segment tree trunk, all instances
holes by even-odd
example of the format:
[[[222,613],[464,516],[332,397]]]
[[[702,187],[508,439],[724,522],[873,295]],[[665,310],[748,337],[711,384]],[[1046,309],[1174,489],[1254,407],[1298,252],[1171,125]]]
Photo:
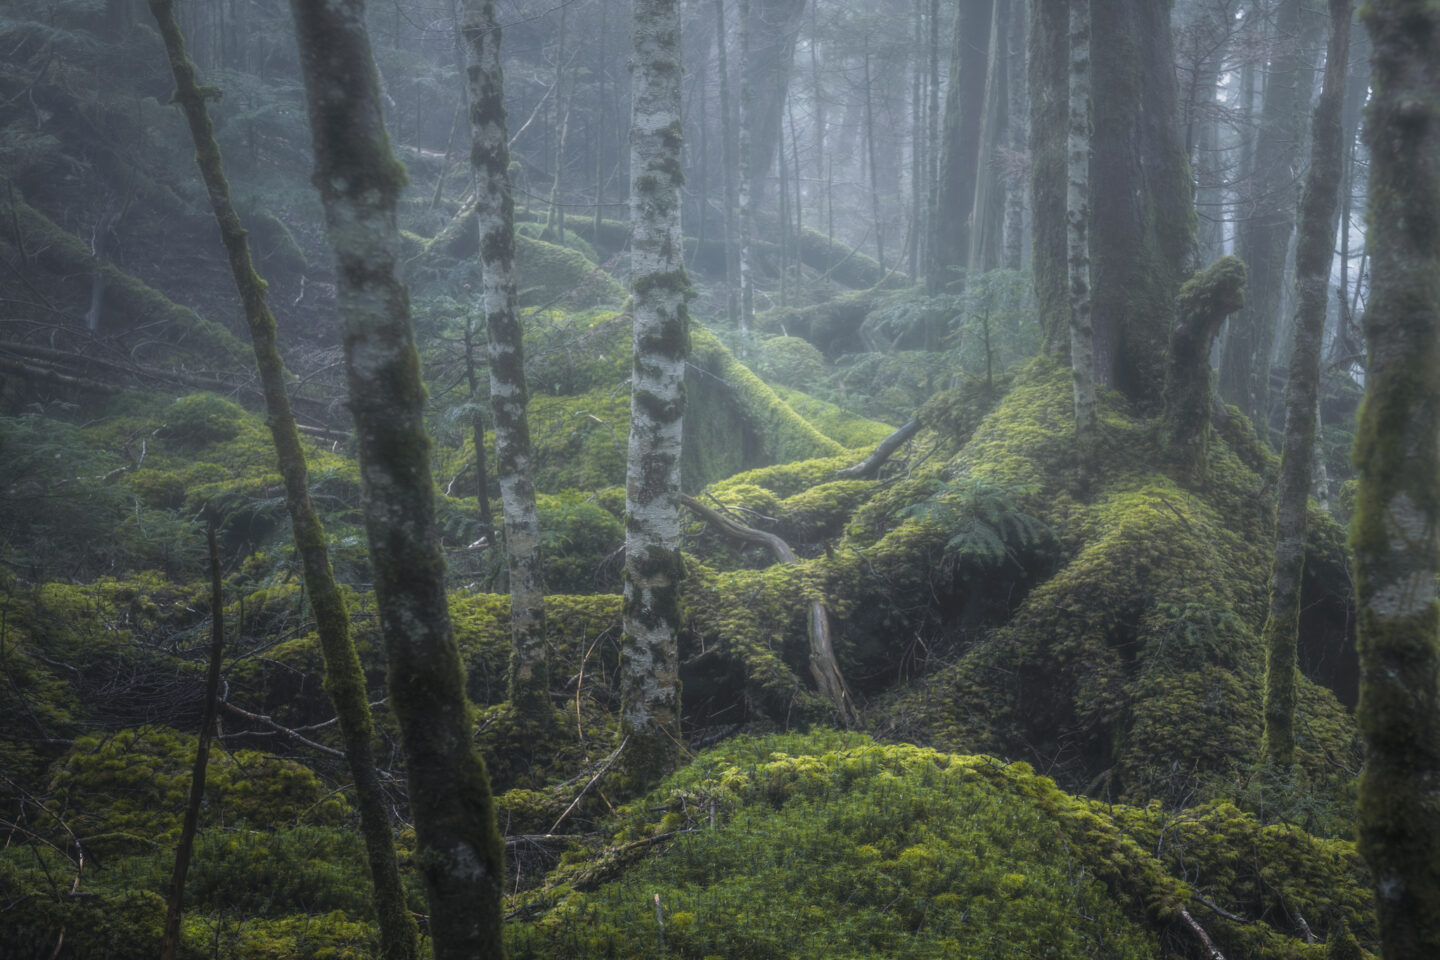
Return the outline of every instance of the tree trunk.
[[[1069,285],[1069,321],[1078,471],[1081,488],[1086,487],[1093,471],[1096,441],[1096,401],[1094,377],[1094,332],[1091,315],[1089,246],[1088,237],[1089,211],[1090,115],[1090,3],[1086,0],[1071,0],[1069,7],[1069,53],[1066,217]]]
[[[752,97],[750,153],[748,159],[751,169],[759,179],[768,174],[782,139],[783,115],[798,35],[806,10],[807,0],[746,0],[741,5],[745,22],[741,27],[749,32],[750,41],[748,79],[756,93]],[[763,178],[752,183],[754,202],[761,203],[766,195]]]
[[[736,217],[737,203],[735,126],[731,106],[724,7],[725,0],[714,0],[716,23],[716,41],[721,121],[722,163],[724,202],[724,231],[726,278],[726,305],[729,322],[738,326],[741,316],[736,287],[738,270],[736,244]]]
[[[1205,482],[1213,393],[1210,359],[1215,338],[1226,318],[1242,307],[1244,302],[1245,268],[1243,262],[1229,255],[1199,273],[1183,286],[1177,298],[1176,323],[1170,338],[1169,365],[1164,392],[1164,416],[1167,449],[1180,474],[1197,487]]]
[[[681,123],[680,16],[678,0],[636,0],[633,6],[631,172],[634,354],[626,500],[627,527],[624,581],[622,660],[622,733],[630,739],[623,764],[636,785],[652,783],[675,766],[682,749],[678,671],[679,591],[683,570],[680,549],[680,475],[685,362],[688,351],[688,281],[683,266],[679,208]]]
[[[935,208],[940,215],[933,217],[927,276],[931,294],[943,291],[955,280],[954,269],[965,265],[969,255],[973,206],[980,157],[978,145],[984,105],[991,23],[995,0],[959,0],[955,23],[949,86],[945,101]]]
[[[423,423],[425,392],[409,319],[408,291],[397,276],[401,249],[395,206],[406,181],[403,167],[393,158],[381,116],[379,91],[361,0],[292,0],[315,154],[314,181],[323,205],[338,278],[337,300],[362,480],[362,502],[382,632],[388,656],[390,701],[401,726],[419,867],[429,902],[431,936],[436,960],[502,957],[500,894],[504,877],[503,846],[496,827],[487,771],[474,746],[463,668],[451,628],[444,582],[444,561],[435,527],[429,444]]]
[[[1026,40],[1028,20],[1025,14],[1025,4],[1021,3],[1010,14],[1010,32],[1007,57],[1009,102],[1007,108],[1009,119],[1006,147],[1010,154],[1005,165],[1004,268],[1018,272],[1024,265],[1024,240],[1028,202],[1028,180],[1022,173],[1021,159],[1027,153],[1028,117]]]
[[[1279,41],[1265,79],[1263,106],[1256,132],[1253,174],[1248,178],[1250,197],[1236,231],[1236,253],[1246,262],[1249,277],[1247,303],[1226,337],[1220,375],[1221,393],[1254,420],[1263,437],[1268,434],[1270,368],[1283,295],[1287,249],[1294,224],[1296,196],[1294,184],[1310,101],[1314,61],[1322,20],[1306,11],[1306,0],[1281,0],[1275,17]]]
[[[1296,268],[1297,306],[1286,393],[1286,421],[1278,484],[1275,551],[1271,577],[1270,609],[1261,635],[1267,654],[1262,754],[1284,771],[1294,763],[1295,681],[1300,593],[1313,458],[1320,369],[1334,242],[1335,218],[1343,158],[1341,120],[1353,0],[1329,0],[1330,32],[1323,87],[1313,118],[1310,162],[1301,203]]]
[[[1359,846],[1375,878],[1383,958],[1397,960],[1440,956],[1440,817],[1436,816],[1435,784],[1440,781],[1440,649],[1440,608],[1436,596],[1437,550],[1440,527],[1440,217],[1440,8],[1422,0],[1371,0],[1364,17],[1373,43],[1373,79],[1367,138],[1371,150],[1368,234],[1374,273],[1364,324],[1369,360],[1355,452],[1360,474],[1351,534],[1359,610],[1361,689],[1357,716],[1368,752],[1359,790]]]
[[[883,272],[886,265],[883,238],[884,233],[880,206],[873,106],[871,68],[871,56],[869,51],[867,35],[863,62],[864,68],[863,77],[864,91],[865,135],[869,176],[872,217],[878,262]]]
[[[750,0],[739,0],[739,38],[740,58],[739,69],[738,156],[739,273],[740,291],[740,337],[742,357],[748,357],[754,318],[754,271],[752,237],[754,228],[753,207],[755,186],[752,147],[753,107],[750,54]]]
[[[986,58],[987,63],[982,113],[978,143],[976,188],[971,206],[972,219],[966,263],[967,277],[977,277],[1001,264],[1005,207],[1000,168],[996,163],[998,151],[1005,137],[1008,123],[1008,43],[1010,9],[1007,3],[997,2],[994,9]]]
[[[209,196],[244,310],[266,403],[267,419],[283,481],[296,549],[300,557],[304,584],[312,605],[325,668],[325,686],[336,712],[348,767],[354,780],[357,807],[373,886],[372,893],[381,934],[381,955],[384,960],[411,960],[418,956],[417,930],[406,903],[397,867],[387,802],[376,771],[371,744],[372,722],[364,674],[351,637],[348,613],[331,568],[325,531],[311,500],[305,458],[289,403],[287,376],[276,342],[276,323],[267,303],[265,283],[254,270],[246,233],[233,206],[205,100],[213,91],[200,87],[174,17],[172,0],[152,0],[151,9],[165,42],[176,84],[175,97],[184,110],[196,149],[196,159]]]
[[[1031,178],[1032,262],[1037,313],[1043,333],[1045,353],[1065,357],[1069,348],[1068,249],[1066,223],[1068,103],[1068,5],[1062,0],[1030,0],[1031,20],[1028,47],[1028,85],[1030,109],[1029,145]]]
[[[180,926],[184,887],[203,800],[210,745],[216,721],[224,640],[223,615],[224,611],[220,559],[213,522],[207,530],[211,579],[211,611],[212,627],[211,644],[206,676],[201,720],[187,803],[173,867],[159,960],[175,960],[180,942]],[[163,16],[174,27],[173,14],[162,1],[151,6],[159,22]],[[177,50],[169,47],[170,36],[178,36],[178,28],[167,32],[162,20],[162,34],[173,57]]]
[[[511,606],[511,648],[508,698],[522,717],[546,727],[551,721],[548,660],[546,647],[543,575],[536,496],[531,474],[531,447],[527,413],[528,393],[524,365],[523,331],[517,309],[514,270],[514,206],[508,172],[509,156],[500,53],[501,29],[491,0],[464,0],[463,34],[468,52],[466,66],[472,140],[471,156],[476,176],[480,258],[483,269],[482,293],[487,322],[490,388]]]

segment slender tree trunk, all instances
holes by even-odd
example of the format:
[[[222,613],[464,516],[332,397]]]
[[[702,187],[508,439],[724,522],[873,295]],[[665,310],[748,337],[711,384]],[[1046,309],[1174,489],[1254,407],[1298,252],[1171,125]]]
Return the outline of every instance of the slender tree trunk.
[[[959,0],[954,30],[949,86],[945,103],[935,206],[927,278],[932,293],[943,291],[955,280],[955,269],[965,266],[970,248],[974,196],[979,172],[979,139],[984,106],[989,44],[995,0]]]
[[[736,245],[736,213],[737,205],[735,132],[731,107],[724,7],[725,0],[714,0],[722,140],[722,164],[725,214],[724,223],[727,316],[730,322],[737,325],[741,322],[740,306],[736,288],[738,269]]]
[[[382,633],[388,654],[390,701],[401,726],[411,807],[417,835],[417,861],[429,901],[430,931],[436,960],[502,957],[500,896],[505,870],[486,767],[475,749],[462,665],[452,631],[444,582],[444,561],[435,527],[429,444],[423,425],[425,392],[410,324],[408,292],[397,276],[401,246],[395,206],[406,181],[403,167],[394,159],[381,117],[379,90],[361,0],[292,0],[315,154],[314,181],[321,199],[339,280],[337,295],[351,406],[359,449],[363,507]]]
[[[1436,596],[1437,542],[1440,537],[1440,221],[1440,9],[1425,0],[1371,0],[1364,15],[1373,45],[1373,78],[1367,132],[1371,152],[1368,244],[1373,262],[1372,287],[1365,315],[1367,348],[1366,395],[1357,432],[1356,461],[1361,472],[1351,533],[1359,608],[1361,687],[1357,717],[1368,750],[1359,790],[1359,846],[1376,880],[1376,901],[1384,960],[1416,960],[1440,955],[1440,818],[1436,814],[1436,785],[1440,780],[1440,608]]]
[[[750,166],[758,178],[752,185],[752,194],[757,205],[765,199],[767,186],[763,178],[768,174],[782,141],[784,104],[787,100],[796,44],[809,0],[744,0],[744,28],[749,34],[748,72],[751,86]]]
[[[1000,265],[1003,238],[1004,196],[999,169],[995,163],[1008,123],[1007,52],[1009,4],[997,1],[992,19],[986,58],[987,64],[978,150],[976,185],[971,207],[973,219],[966,262],[967,276],[976,277]]]
[[[1007,60],[1008,64],[1009,118],[1007,142],[1010,158],[1005,177],[1004,254],[1003,264],[1006,269],[1018,271],[1023,268],[1025,247],[1024,240],[1028,202],[1027,189],[1029,180],[1021,174],[1020,158],[1025,155],[1028,133],[1028,117],[1026,41],[1028,19],[1025,12],[1026,4],[1022,2],[1010,13],[1010,33]]]
[[[632,73],[631,190],[634,346],[631,421],[627,469],[627,527],[624,581],[622,660],[622,731],[629,739],[624,766],[637,783],[651,783],[674,766],[681,752],[677,638],[680,627],[679,592],[683,571],[680,547],[681,509],[679,504],[685,360],[688,352],[688,281],[683,266],[679,198],[682,137],[679,0],[634,0],[632,40]]]
[[[244,310],[267,407],[267,423],[275,446],[305,587],[310,597],[325,666],[325,686],[336,712],[345,754],[354,783],[381,936],[381,954],[384,960],[411,960],[418,955],[417,932],[401,887],[386,799],[375,767],[371,745],[372,723],[364,674],[352,641],[346,604],[332,574],[324,528],[310,498],[306,462],[290,406],[286,372],[276,344],[276,323],[266,301],[266,286],[254,269],[246,233],[234,209],[205,100],[210,91],[199,86],[174,17],[172,0],[152,0],[151,9],[165,42],[176,84],[175,97],[184,110],[196,149],[196,159],[209,196]]]
[[[1090,137],[1090,0],[1071,0],[1069,7],[1069,88],[1066,213],[1070,304],[1070,348],[1074,390],[1077,458],[1081,488],[1087,487],[1094,469],[1096,442],[1096,402],[1093,359],[1094,333],[1091,318],[1089,245],[1088,241]]]
[[[740,0],[738,9],[740,61],[739,65],[738,164],[739,261],[738,268],[740,291],[740,335],[742,356],[748,356],[754,319],[754,271],[752,241],[754,223],[752,206],[754,195],[754,169],[752,165],[752,145],[753,105],[750,77],[750,0]]]
[[[864,89],[865,132],[870,186],[870,193],[877,257],[882,272],[886,265],[883,238],[884,233],[881,217],[873,110],[871,62],[867,35],[864,56],[864,71],[863,75]]]
[[[1063,357],[1069,349],[1068,241],[1065,228],[1068,161],[1069,96],[1068,89],[1068,8],[1064,0],[1030,0],[1031,18],[1028,55],[1028,85],[1030,108],[1029,148],[1031,177],[1032,263],[1037,311],[1043,332],[1045,353]]]
[[[463,35],[468,53],[466,63],[472,142],[471,155],[477,181],[477,219],[480,233],[479,250],[483,269],[482,292],[487,321],[490,391],[511,605],[510,701],[523,717],[545,726],[551,722],[542,561],[535,492],[531,472],[531,450],[522,328],[517,308],[514,269],[514,204],[508,172],[509,156],[500,49],[501,29],[491,0],[464,0]]]
[[[922,238],[925,229],[926,213],[923,199],[925,195],[924,178],[924,158],[925,152],[923,94],[924,66],[921,56],[924,42],[924,0],[915,0],[913,15],[913,54],[910,103],[911,109],[910,137],[911,141],[910,186],[911,222],[908,243],[908,269],[912,278],[920,277]]]
[[[1296,267],[1297,307],[1286,394],[1286,422],[1278,485],[1275,551],[1271,579],[1270,609],[1262,632],[1267,658],[1262,754],[1284,771],[1294,763],[1295,681],[1299,607],[1325,320],[1334,243],[1335,216],[1342,165],[1341,120],[1353,0],[1329,0],[1330,32],[1323,88],[1313,116],[1310,164],[1301,203]]]
[[[212,630],[201,721],[187,804],[173,867],[159,960],[175,960],[180,942],[180,926],[184,887],[203,800],[210,746],[218,710],[218,698],[224,641],[222,580],[214,523],[207,528],[211,581],[211,608]],[[173,14],[167,11],[165,15],[174,26]]]
[[[477,501],[480,518],[486,537],[494,537],[494,521],[488,493],[489,485],[485,440],[485,424],[477,406],[481,403],[481,394],[475,359],[477,332],[473,316],[467,313],[466,323],[463,337],[464,359],[469,399],[473,409],[470,419],[477,481]]]

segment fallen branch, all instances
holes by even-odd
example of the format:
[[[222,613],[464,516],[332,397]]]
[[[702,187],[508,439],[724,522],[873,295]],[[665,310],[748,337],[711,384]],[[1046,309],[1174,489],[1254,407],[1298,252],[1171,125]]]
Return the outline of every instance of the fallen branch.
[[[344,752],[316,742],[289,728],[282,726],[269,717],[245,710],[227,701],[223,701],[221,705],[227,712],[262,725],[305,746],[329,756],[345,759]],[[223,734],[222,739],[245,735],[243,732],[232,734]]]
[[[617,748],[609,756],[579,792],[571,803],[557,819],[548,832],[553,835],[561,824],[577,806],[588,791],[610,768],[628,742],[628,735]]]
[[[1224,956],[1218,949],[1208,934],[1193,917],[1186,908],[1182,907],[1179,916],[1186,924],[1202,943],[1210,960],[1225,960]]]
[[[859,463],[836,471],[836,478],[841,479],[872,479],[898,448],[913,437],[919,430],[921,425],[918,419],[913,418],[907,422],[879,443],[871,454]]]
[[[858,720],[851,697],[835,656],[827,609],[822,601],[812,600],[809,605],[807,620],[810,649],[810,670],[818,689],[831,699],[843,723],[848,727],[854,727]],[[730,537],[744,541],[763,544],[769,548],[779,563],[796,564],[798,560],[792,548],[781,538],[774,534],[748,527],[681,493],[681,502],[694,513]]]

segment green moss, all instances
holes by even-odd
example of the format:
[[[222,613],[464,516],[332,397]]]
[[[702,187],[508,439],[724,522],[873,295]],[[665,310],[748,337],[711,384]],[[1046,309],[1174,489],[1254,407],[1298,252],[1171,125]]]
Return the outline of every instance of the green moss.
[[[896,429],[892,425],[869,419],[834,404],[807,394],[800,390],[771,385],[778,397],[825,436],[850,449],[871,449]]]
[[[573,852],[548,885],[526,898],[536,917],[512,926],[508,946],[512,956],[659,957],[654,905],[657,895],[666,919],[666,949],[684,956],[790,957],[795,955],[927,957],[1026,952],[1061,957],[1151,957],[1194,936],[1176,920],[1182,906],[1200,918],[1226,955],[1283,958],[1314,957],[1291,917],[1299,910],[1317,933],[1352,929],[1374,944],[1368,896],[1351,843],[1313,840],[1290,827],[1265,827],[1230,805],[1210,805],[1172,816],[1157,806],[1135,808],[1072,797],[1025,765],[904,746],[880,746],[861,736],[823,732],[806,737],[738,738],[697,758],[649,795],[621,811],[605,843]],[[1196,894],[1229,907],[1239,922],[1200,907]]]

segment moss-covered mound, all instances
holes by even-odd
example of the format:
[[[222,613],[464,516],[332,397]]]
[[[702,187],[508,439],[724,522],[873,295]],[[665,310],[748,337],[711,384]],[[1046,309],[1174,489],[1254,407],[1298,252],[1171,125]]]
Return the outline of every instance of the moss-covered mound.
[[[1012,957],[1016,956],[1144,958],[1201,955],[1191,920],[1209,933],[1226,956],[1319,959],[1325,947],[1306,941],[1306,928],[1320,940],[1344,927],[1370,939],[1369,897],[1352,843],[1314,840],[1290,827],[1264,827],[1231,807],[1215,806],[1172,817],[1156,807],[1122,807],[1071,797],[1027,766],[906,746],[882,746],[858,735],[820,734],[808,737],[739,738],[702,755],[647,797],[624,810],[607,844],[575,856],[527,900],[532,919],[509,928],[508,950],[517,958],[563,956],[608,957]]]

